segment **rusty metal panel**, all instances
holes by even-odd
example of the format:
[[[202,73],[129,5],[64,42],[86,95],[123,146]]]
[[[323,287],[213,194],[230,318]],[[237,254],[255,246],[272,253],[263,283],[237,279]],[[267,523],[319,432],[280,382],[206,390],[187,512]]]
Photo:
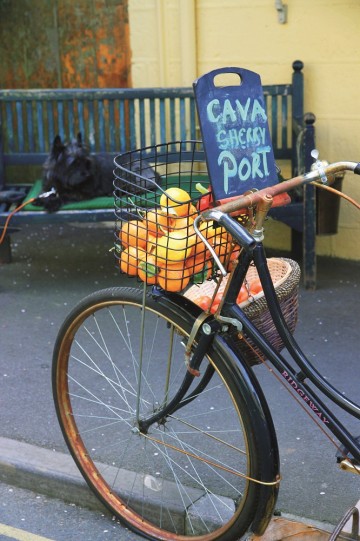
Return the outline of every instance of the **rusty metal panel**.
[[[82,0],[75,3],[69,0],[0,0],[0,55],[2,59],[0,66],[0,87],[5,88],[66,88],[127,87],[131,86],[130,67],[129,25],[127,6],[127,0]]]

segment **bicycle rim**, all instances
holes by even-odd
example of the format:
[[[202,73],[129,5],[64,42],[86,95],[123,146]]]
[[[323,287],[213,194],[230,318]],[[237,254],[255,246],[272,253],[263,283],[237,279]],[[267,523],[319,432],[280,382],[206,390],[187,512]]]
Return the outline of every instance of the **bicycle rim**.
[[[215,350],[201,364],[201,373],[210,362],[215,368],[213,377],[203,392],[195,399],[141,433],[138,428],[138,419],[148,418],[170,401],[183,380],[185,373],[184,348],[192,323],[161,307],[149,295],[143,312],[141,292],[128,288],[116,288],[95,293],[82,303],[68,317],[60,331],[54,353],[53,376],[54,399],[60,424],[68,446],[81,472],[91,488],[110,510],[131,529],[153,539],[236,539],[247,529],[253,517],[258,485],[249,482],[245,476],[256,477],[256,453],[249,438],[251,419],[246,412],[246,397],[239,395],[235,373]],[[195,378],[189,393],[200,382]]]

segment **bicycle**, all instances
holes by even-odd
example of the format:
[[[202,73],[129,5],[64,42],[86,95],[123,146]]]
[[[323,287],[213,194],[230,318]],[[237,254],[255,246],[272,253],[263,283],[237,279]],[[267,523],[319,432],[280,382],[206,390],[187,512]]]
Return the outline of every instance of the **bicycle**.
[[[360,474],[360,439],[349,433],[323,401],[324,396],[356,419],[360,419],[360,406],[344,396],[323,377],[303,354],[292,333],[296,318],[298,267],[290,261],[290,277],[296,275],[284,302],[290,301],[290,315],[286,315],[263,247],[263,224],[275,197],[303,184],[326,179],[338,172],[351,171],[360,175],[360,163],[340,162],[328,166],[320,165],[313,171],[262,190],[250,192],[213,208],[209,206],[210,192],[184,201],[173,200],[172,204],[185,206],[194,213],[195,222],[187,223],[186,238],[192,237],[191,225],[203,243],[203,280],[212,286],[212,302],[221,288],[221,299],[216,309],[201,309],[186,293],[171,292],[157,285],[138,287],[116,287],[92,293],[73,309],[62,325],[55,344],[52,376],[55,405],[61,428],[72,456],[90,487],[111,512],[132,530],[150,539],[233,540],[250,531],[259,535],[264,532],[272,516],[280,484],[279,455],[275,430],[265,396],[251,366],[265,360],[280,377],[315,414],[324,428],[339,441],[338,450],[340,466]],[[116,246],[124,223],[137,219],[139,228],[149,218],[146,209],[160,208],[156,198],[164,194],[168,186],[183,186],[188,181],[188,193],[192,196],[198,183],[207,174],[201,144],[193,141],[170,143],[129,153],[117,164],[115,184],[116,213],[120,224],[116,229]],[[167,183],[150,192],[141,186],[141,176],[130,171],[131,161],[146,159]],[[263,290],[239,304],[238,294],[255,268]],[[271,323],[270,332],[251,310],[258,307]],[[220,246],[228,247],[229,237],[232,248],[241,246],[231,259]],[[209,243],[208,227],[219,243]],[[160,212],[163,229],[170,230],[169,224]],[[293,361],[287,361],[281,353],[284,346]],[[187,285],[188,273],[183,275],[181,285]],[[147,230],[146,242],[155,242]],[[186,290],[202,290],[196,284]],[[126,183],[133,185],[127,192]],[[205,281],[211,275],[215,280]]]

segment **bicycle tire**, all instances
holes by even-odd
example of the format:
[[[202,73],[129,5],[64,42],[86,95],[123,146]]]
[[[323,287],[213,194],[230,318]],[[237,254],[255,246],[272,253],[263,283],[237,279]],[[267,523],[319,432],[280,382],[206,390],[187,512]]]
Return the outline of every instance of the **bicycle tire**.
[[[254,417],[253,398],[250,391],[240,390],[236,365],[214,345],[201,365],[201,372],[209,362],[215,369],[211,383],[200,396],[142,434],[138,430],[134,415],[138,404],[142,416],[150,414],[173,395],[186,373],[183,345],[191,330],[195,318],[181,310],[170,310],[147,293],[144,313],[142,291],[131,288],[113,288],[96,292],[79,303],[65,320],[59,332],[54,349],[52,381],[55,405],[60,425],[68,447],[85,480],[97,496],[120,521],[134,531],[150,539],[168,539],[175,540],[195,538],[202,541],[238,539],[249,527],[254,517],[260,486],[246,477],[257,479],[260,468],[257,444],[262,439]],[[143,315],[145,354],[142,367],[141,396],[137,397],[140,320]],[[165,370],[169,359],[172,371]],[[168,385],[161,381],[164,374]],[[156,342],[156,332],[162,333]]]

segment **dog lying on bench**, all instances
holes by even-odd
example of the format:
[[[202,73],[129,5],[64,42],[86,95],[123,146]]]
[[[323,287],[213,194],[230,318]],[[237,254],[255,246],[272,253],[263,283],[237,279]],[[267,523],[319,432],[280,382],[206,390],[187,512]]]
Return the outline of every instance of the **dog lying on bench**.
[[[78,133],[77,138],[69,143],[65,144],[57,134],[54,140],[51,151],[43,166],[43,192],[53,192],[49,196],[38,199],[37,204],[42,206],[50,212],[58,211],[64,203],[83,201],[102,196],[112,196],[114,189],[113,183],[115,166],[114,161],[115,155],[102,154],[92,155],[89,150],[82,142],[82,134]],[[146,190],[156,190],[161,181],[161,177],[146,161],[138,159],[131,164],[131,171],[136,174],[124,173],[122,176],[124,181],[117,179],[117,187],[124,191],[124,195],[140,193]],[[141,175],[141,179],[136,175]]]

